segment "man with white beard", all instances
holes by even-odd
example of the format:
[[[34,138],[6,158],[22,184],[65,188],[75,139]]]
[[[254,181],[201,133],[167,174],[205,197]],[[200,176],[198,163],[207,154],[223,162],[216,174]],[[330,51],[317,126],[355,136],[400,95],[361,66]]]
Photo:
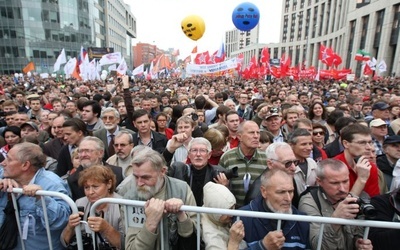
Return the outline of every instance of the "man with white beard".
[[[196,215],[193,213],[187,213],[179,210],[182,205],[196,206],[196,202],[190,188],[186,182],[166,176],[167,169],[166,164],[162,156],[157,152],[148,147],[144,147],[143,149],[135,153],[131,163],[133,175],[132,181],[123,186],[118,193],[126,199],[147,201],[143,209],[134,209],[133,212],[128,211],[126,216],[133,216],[133,218],[128,220],[128,227],[125,240],[125,249],[161,249],[161,235],[160,230],[163,231],[163,239],[164,249],[172,249],[177,247],[179,241],[179,246],[186,245],[190,249],[196,241],[195,219]],[[159,228],[160,220],[163,220],[163,228]]]
[[[283,221],[281,228],[277,229],[277,220],[255,218],[245,217],[241,217],[245,230],[245,235],[244,239],[248,244],[251,249],[257,247],[257,249],[310,249],[309,242],[309,222]],[[247,205],[239,209],[241,210],[275,213],[294,214],[302,214],[291,204],[294,193],[293,176],[281,169],[271,169],[264,172],[261,178],[261,194]]]
[[[120,114],[115,108],[109,107],[103,110],[100,117],[104,124],[104,128],[98,130],[93,132],[94,136],[102,140],[105,146],[104,149],[104,161],[115,154],[116,147],[114,147],[115,137],[119,131],[127,131],[134,136],[135,132],[131,130],[122,128],[118,125],[120,121]]]

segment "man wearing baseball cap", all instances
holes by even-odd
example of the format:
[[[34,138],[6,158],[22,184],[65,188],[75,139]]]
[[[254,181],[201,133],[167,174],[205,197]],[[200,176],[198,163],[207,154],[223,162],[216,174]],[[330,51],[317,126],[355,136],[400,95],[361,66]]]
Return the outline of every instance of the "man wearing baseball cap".
[[[393,136],[389,136],[384,140],[383,145],[383,147],[384,155],[378,156],[377,159],[377,165],[378,167],[382,172],[385,178],[385,179],[388,189],[390,189],[393,177],[393,171],[397,161],[400,159],[400,136],[398,135],[391,135]]]
[[[261,130],[266,130],[272,133],[274,137],[273,142],[284,142],[286,141],[286,137],[282,131],[281,128],[281,123],[282,119],[279,113],[277,108],[271,108],[261,123]]]
[[[372,106],[372,113],[373,119],[381,119],[385,121],[388,125],[390,118],[389,106],[386,102],[378,101],[380,102],[375,102]]]
[[[384,154],[383,149],[383,142],[386,137],[387,137],[388,133],[388,129],[387,125],[384,120],[383,120],[379,118],[371,121],[369,125],[370,127],[373,143],[374,141],[375,152],[377,156]]]

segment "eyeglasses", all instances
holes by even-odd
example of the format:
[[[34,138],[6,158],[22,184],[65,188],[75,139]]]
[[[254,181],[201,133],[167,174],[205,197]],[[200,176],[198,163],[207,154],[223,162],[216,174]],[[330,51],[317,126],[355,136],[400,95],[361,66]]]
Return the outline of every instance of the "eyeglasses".
[[[299,163],[299,160],[295,160],[281,161],[274,159],[270,159],[273,160],[282,164],[286,167],[284,168],[288,168],[292,166],[293,163],[296,167]]]
[[[314,136],[319,135],[325,135],[325,132],[321,131],[317,131],[313,132],[313,134]]]
[[[202,154],[207,154],[208,152],[208,150],[206,149],[190,149],[189,152],[195,154],[199,153]]]
[[[369,145],[373,145],[374,142],[372,140],[370,141],[354,141],[351,143],[355,143],[360,145],[365,146],[368,144]]]
[[[112,121],[116,119],[115,118],[114,116],[103,116],[102,119],[104,120],[108,120]]]

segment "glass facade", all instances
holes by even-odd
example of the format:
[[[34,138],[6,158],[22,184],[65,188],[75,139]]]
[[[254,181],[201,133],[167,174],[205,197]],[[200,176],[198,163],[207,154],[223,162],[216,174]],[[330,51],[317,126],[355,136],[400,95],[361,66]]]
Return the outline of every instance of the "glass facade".
[[[94,6],[100,1],[93,0],[0,0],[0,74],[11,74],[17,72],[21,72],[23,67],[32,60],[36,66],[36,72],[53,72],[53,66],[60,51],[64,48],[68,58],[77,56],[81,47],[92,47],[104,44],[104,40],[96,38],[96,33],[104,34],[104,26],[96,20],[101,18],[102,13]]]

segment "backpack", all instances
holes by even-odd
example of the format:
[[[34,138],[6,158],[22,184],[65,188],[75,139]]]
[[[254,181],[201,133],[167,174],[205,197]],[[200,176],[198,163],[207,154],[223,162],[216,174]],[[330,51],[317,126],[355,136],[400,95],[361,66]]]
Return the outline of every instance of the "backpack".
[[[322,216],[323,216],[321,210],[321,204],[318,197],[318,190],[321,188],[318,186],[308,186],[305,191],[302,192],[299,197],[299,201],[305,195],[309,193],[310,193],[314,201],[315,201],[319,211],[321,215]]]

